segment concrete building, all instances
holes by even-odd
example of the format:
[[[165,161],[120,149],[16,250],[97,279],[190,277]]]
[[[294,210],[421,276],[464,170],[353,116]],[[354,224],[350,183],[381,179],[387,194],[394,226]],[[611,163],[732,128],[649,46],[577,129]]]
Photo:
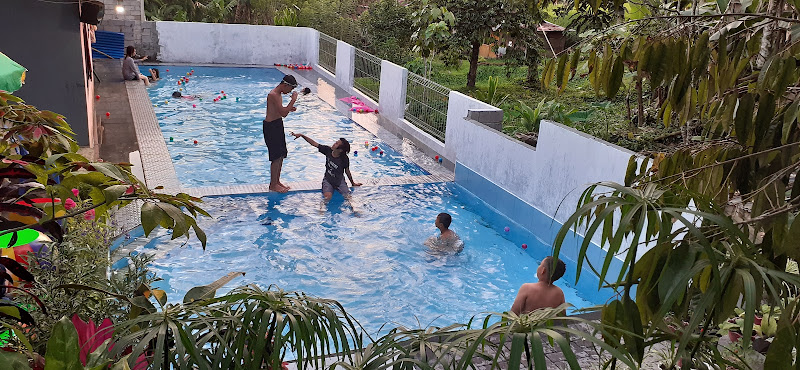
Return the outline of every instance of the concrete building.
[[[91,53],[91,26],[80,21],[81,5],[86,0],[51,0],[47,1],[15,0],[3,0],[3,13],[8,15],[0,24],[0,33],[6,35],[0,42],[0,51],[27,68],[26,84],[14,94],[42,110],[48,110],[64,115],[76,135],[75,138],[81,146],[95,148],[98,141],[97,128],[100,120],[95,118],[94,105],[94,80]]]

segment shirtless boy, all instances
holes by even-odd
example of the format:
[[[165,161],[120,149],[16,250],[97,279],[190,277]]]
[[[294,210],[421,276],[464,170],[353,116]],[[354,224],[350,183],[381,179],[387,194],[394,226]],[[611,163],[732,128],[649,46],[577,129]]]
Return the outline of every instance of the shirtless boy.
[[[435,225],[439,230],[441,234],[437,237],[431,237],[424,243],[432,254],[456,254],[461,252],[464,248],[464,243],[460,238],[453,230],[449,229],[452,219],[451,215],[443,212],[438,215],[435,221]]]
[[[518,315],[530,312],[540,308],[549,307],[554,308],[559,306],[565,302],[563,291],[552,283],[562,277],[565,271],[565,263],[557,259],[552,274],[549,270],[553,267],[553,256],[548,256],[542,262],[537,270],[537,277],[539,281],[536,283],[526,283],[522,285],[512,306],[511,311]]]
[[[283,160],[288,154],[286,144],[283,120],[290,112],[296,111],[294,104],[297,98],[298,93],[291,91],[297,86],[297,82],[293,75],[285,75],[280,84],[268,93],[267,102],[266,117],[263,122],[263,131],[265,143],[268,149],[270,164],[270,179],[269,190],[286,193],[290,188],[280,182],[280,176]],[[287,106],[282,106],[282,95],[291,93],[291,100]]]

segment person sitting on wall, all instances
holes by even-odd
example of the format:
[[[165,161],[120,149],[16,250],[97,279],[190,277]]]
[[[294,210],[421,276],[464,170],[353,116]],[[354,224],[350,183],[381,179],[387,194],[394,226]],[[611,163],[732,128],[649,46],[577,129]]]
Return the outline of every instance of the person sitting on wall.
[[[557,280],[562,277],[565,272],[565,265],[563,261],[556,259],[554,269],[554,260],[552,256],[548,256],[542,261],[537,270],[537,277],[539,281],[536,283],[526,283],[522,285],[510,310],[518,315],[530,312],[540,308],[548,307],[555,308],[565,303],[564,293],[561,289],[553,284]]]
[[[464,243],[456,233],[449,229],[452,219],[451,215],[447,213],[440,213],[435,220],[435,226],[439,229],[440,233],[439,237],[432,236],[426,240],[424,244],[429,248],[429,252],[436,254],[456,254],[461,252],[464,247]]]
[[[145,84],[149,86],[151,80],[155,81],[159,79],[159,74],[158,70],[153,68],[149,69],[151,75],[149,78],[140,73],[136,63],[138,61],[140,62],[148,59],[147,55],[138,59],[134,59],[135,49],[133,46],[127,46],[126,51],[126,55],[123,61],[122,70],[123,78],[126,80],[142,80]]]

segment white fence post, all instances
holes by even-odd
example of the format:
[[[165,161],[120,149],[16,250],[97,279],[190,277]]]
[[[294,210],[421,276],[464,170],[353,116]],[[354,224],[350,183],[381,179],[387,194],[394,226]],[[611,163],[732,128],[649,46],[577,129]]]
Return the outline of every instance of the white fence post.
[[[355,48],[347,43],[337,39],[336,64],[335,79],[338,85],[348,91],[353,88],[354,74]]]
[[[308,40],[309,44],[307,51],[307,64],[314,67],[314,68],[318,68],[319,62],[319,43],[320,34],[317,30],[309,28],[310,31]]]
[[[381,114],[391,119],[403,119],[405,111],[408,70],[389,61],[381,60],[380,88],[379,93],[379,107]]]

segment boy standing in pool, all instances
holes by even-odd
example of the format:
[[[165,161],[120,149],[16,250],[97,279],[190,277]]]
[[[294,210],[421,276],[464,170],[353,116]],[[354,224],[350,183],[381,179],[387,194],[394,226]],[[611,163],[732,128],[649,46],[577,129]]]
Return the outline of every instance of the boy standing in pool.
[[[565,271],[565,265],[563,261],[556,259],[554,268],[554,260],[552,256],[547,256],[541,263],[537,270],[537,277],[539,281],[536,283],[526,283],[522,285],[512,306],[511,311],[518,315],[530,312],[540,308],[549,307],[554,308],[559,306],[565,302],[563,291],[552,283],[562,277]]]
[[[350,191],[344,178],[345,173],[353,186],[360,186],[363,184],[355,182],[349,169],[349,158],[347,154],[350,150],[349,142],[345,139],[341,138],[329,146],[319,144],[312,139],[302,134],[291,133],[296,139],[301,137],[307,142],[314,147],[318,148],[319,152],[326,156],[325,172],[322,183],[322,190],[325,201],[330,200],[334,190],[339,191],[345,198],[349,198]]]
[[[266,116],[263,122],[263,132],[265,143],[268,149],[268,153],[270,162],[270,179],[269,190],[286,193],[290,188],[280,182],[280,176],[283,160],[288,154],[286,144],[283,120],[290,112],[296,111],[294,104],[297,98],[298,93],[291,91],[297,86],[297,82],[293,75],[285,75],[279,85],[272,90],[268,95],[267,99]],[[291,100],[287,106],[282,106],[282,95],[292,92],[291,96]]]
[[[456,233],[449,229],[452,219],[451,215],[443,212],[437,215],[435,222],[435,226],[439,229],[440,233],[438,237],[431,236],[424,244],[429,247],[431,252],[438,254],[446,254],[451,253],[456,254],[461,252],[464,247],[464,243]]]

